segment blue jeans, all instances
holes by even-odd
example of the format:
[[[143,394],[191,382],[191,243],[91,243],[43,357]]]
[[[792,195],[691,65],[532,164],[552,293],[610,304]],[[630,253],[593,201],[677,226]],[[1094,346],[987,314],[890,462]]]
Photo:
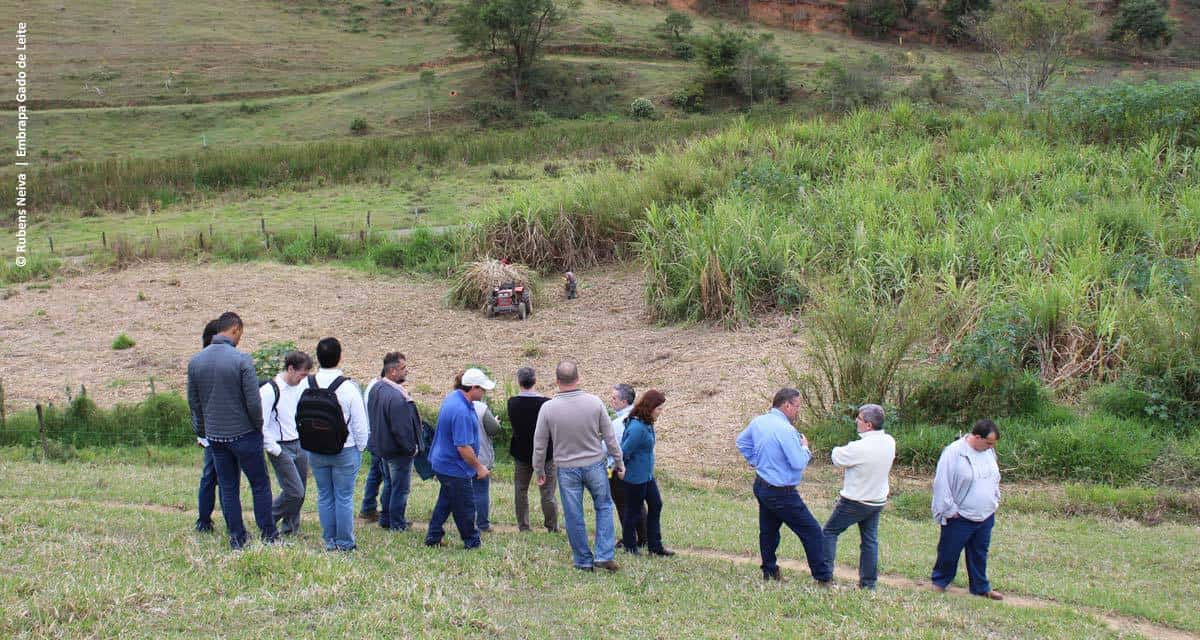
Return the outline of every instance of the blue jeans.
[[[832,571],[825,561],[824,542],[821,528],[794,487],[773,487],[757,476],[752,489],[759,505],[759,540],[763,574],[773,574],[778,571],[776,551],[780,542],[780,527],[785,524],[800,538],[814,579],[823,582],[832,580]]]
[[[371,464],[364,485],[364,493],[359,513],[366,514],[376,513],[377,509],[377,496],[380,492],[381,484],[384,480],[383,468],[384,464],[383,459],[372,454],[371,459]]]
[[[942,526],[937,549],[937,558],[932,572],[931,579],[933,584],[945,588],[955,579],[959,557],[965,547],[966,565],[968,573],[970,594],[984,595],[992,591],[986,574],[987,558],[994,521],[994,514],[983,521],[976,522],[960,517],[955,517]]]
[[[381,485],[387,489],[380,494],[380,512],[379,523],[382,528],[401,531],[407,530],[410,524],[406,519],[406,509],[410,488],[413,459],[410,455],[382,460],[381,467],[384,473],[385,482]]]
[[[639,484],[624,483],[625,499],[623,511],[620,515],[623,534],[623,546],[630,551],[635,551],[638,545],[638,530],[640,521],[645,531],[644,539],[650,552],[664,551],[661,533],[661,515],[663,504],[656,481],[652,477],[648,482]]]
[[[215,469],[211,447],[205,447],[203,451],[203,467],[198,488],[198,517],[195,528],[199,531],[211,531],[213,527],[212,515],[217,497],[217,475]]]
[[[326,550],[352,550],[356,547],[353,529],[353,495],[361,459],[361,452],[354,446],[344,447],[340,454],[331,455],[308,452],[309,464],[318,492],[318,513]]]
[[[247,541],[247,533],[243,522],[240,495],[240,475],[244,473],[251,488],[253,503],[254,518],[264,542],[274,542],[278,536],[272,513],[272,500],[270,479],[267,473],[261,433],[256,431],[241,436],[230,442],[209,442],[221,497],[221,505],[232,549],[241,549]]]
[[[475,520],[477,528],[481,531],[486,531],[490,530],[489,514],[490,506],[490,475],[489,478],[481,480],[477,479],[472,479],[475,510],[476,515]]]
[[[439,472],[436,476],[440,485],[439,493],[431,517],[424,543],[431,546],[438,544],[445,535],[444,524],[448,517],[453,515],[456,526],[467,550],[481,546],[480,534],[475,525],[475,513],[473,479],[446,475]]]
[[[837,502],[832,513],[823,528],[825,554],[828,571],[832,576],[836,555],[838,536],[852,525],[858,524],[860,536],[859,587],[866,589],[874,589],[877,581],[878,551],[878,524],[883,506],[874,506],[840,497]]]
[[[613,517],[613,504],[604,460],[589,466],[557,469],[560,492],[568,538],[572,551],[574,565],[579,568],[592,567],[595,562],[612,561],[615,550],[615,529]],[[595,554],[589,545],[583,511],[583,492],[585,487],[591,496],[596,515]]]

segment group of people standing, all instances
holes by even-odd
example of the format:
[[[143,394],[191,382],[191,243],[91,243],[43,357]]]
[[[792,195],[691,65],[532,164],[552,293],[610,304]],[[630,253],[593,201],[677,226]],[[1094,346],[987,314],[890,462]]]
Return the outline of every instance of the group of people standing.
[[[205,448],[196,530],[209,532],[218,487],[231,547],[238,550],[248,542],[241,514],[239,483],[243,473],[250,484],[256,524],[265,543],[298,533],[308,474],[312,473],[318,492],[318,512],[325,549],[347,551],[355,549],[353,495],[364,449],[373,455],[359,516],[394,532],[409,529],[406,511],[414,464],[424,464],[426,476],[436,477],[440,488],[423,543],[429,546],[445,546],[445,523],[451,516],[465,548],[481,546],[481,533],[490,530],[490,477],[495,458],[492,440],[501,427],[483,399],[496,385],[482,369],[470,368],[457,375],[440,408],[431,434],[406,386],[407,360],[401,352],[386,353],[380,375],[362,391],[340,371],[341,345],[335,338],[323,338],[316,347],[318,370],[305,352],[287,353],[280,374],[259,384],[250,355],[236,349],[244,327],[236,313],[228,312],[205,326],[202,350],[188,364],[188,399],[198,443]],[[516,520],[520,531],[530,531],[528,492],[533,483],[539,490],[543,525],[548,532],[560,532],[556,484],[575,568],[618,571],[614,509],[621,524],[620,548],[631,555],[675,556],[663,543],[661,525],[663,502],[655,477],[656,423],[665,408],[666,395],[653,388],[638,397],[631,386],[619,383],[608,390],[612,416],[600,398],[582,390],[578,365],[566,359],[555,368],[556,393],[551,399],[535,391],[536,371],[526,366],[516,372],[520,392],[507,400],[513,462]],[[812,455],[807,439],[792,426],[802,407],[799,391],[785,387],[775,394],[770,411],[752,420],[736,439],[736,446],[756,473],[752,489],[758,504],[761,567],[764,580],[783,580],[776,554],[784,524],[800,537],[813,577],[819,585],[831,585],[839,535],[856,524],[860,534],[859,587],[874,590],[878,575],[878,523],[889,494],[888,478],[896,450],[895,440],[884,431],[884,409],[872,403],[859,408],[854,419],[860,439],[832,450],[832,464],[845,470],[844,486],[829,518],[821,527],[797,490]],[[965,548],[971,593],[1000,600],[986,578],[987,554],[999,496],[1000,475],[993,448],[1000,432],[993,422],[981,419],[969,434],[944,449],[935,475],[932,511],[942,530],[931,580],[934,589],[942,592],[955,576],[959,557]],[[300,432],[330,421],[342,427],[340,451],[307,451]],[[588,539],[583,508],[583,492],[590,493],[596,518],[594,544]],[[274,469],[281,490],[274,500],[262,453]],[[318,418],[323,407],[337,415],[325,422]]]

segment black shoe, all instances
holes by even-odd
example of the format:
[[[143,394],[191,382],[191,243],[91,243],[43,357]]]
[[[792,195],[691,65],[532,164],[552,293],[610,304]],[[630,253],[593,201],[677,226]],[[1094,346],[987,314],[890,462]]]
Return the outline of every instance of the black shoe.
[[[624,552],[636,556],[641,556],[641,551],[636,547],[623,547]]]
[[[676,552],[663,548],[653,549],[649,550],[649,554],[664,557],[670,557],[676,555]]]
[[[786,581],[783,577],[780,570],[777,568],[773,571],[763,571],[763,581],[769,581],[773,580],[775,581],[784,582]]]
[[[589,572],[594,572],[594,567],[592,566],[575,566],[575,569],[582,571]]]
[[[214,530],[213,524],[210,523],[206,524],[197,522],[194,528],[196,532],[201,533],[212,533]]]

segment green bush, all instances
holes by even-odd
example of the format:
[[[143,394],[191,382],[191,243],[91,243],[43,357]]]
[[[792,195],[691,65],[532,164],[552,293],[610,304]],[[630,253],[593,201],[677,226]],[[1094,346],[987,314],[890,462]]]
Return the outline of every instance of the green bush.
[[[1177,22],[1168,16],[1165,6],[1157,0],[1121,0],[1118,9],[1117,14],[1110,27],[1108,40],[1125,42],[1136,41],[1139,45],[1157,49],[1169,45],[1177,29]]]
[[[114,350],[124,350],[129,349],[135,346],[136,342],[125,333],[120,333],[112,342],[110,347]]]
[[[963,24],[963,19],[977,13],[988,12],[991,8],[991,0],[944,0],[941,4],[941,11],[944,22],[944,33],[952,40],[961,40],[968,36]]]
[[[692,60],[696,55],[696,50],[695,46],[692,42],[685,40],[682,40],[671,43],[671,51],[673,56],[681,60]]]
[[[848,111],[862,107],[874,105],[882,101],[885,91],[881,75],[877,67],[870,62],[861,61],[846,63],[831,58],[825,62],[816,74],[816,85],[818,92],[825,96],[831,110],[840,111]]]
[[[646,98],[636,98],[631,103],[629,109],[630,115],[636,119],[653,119],[658,115],[653,102]]]
[[[673,106],[685,112],[692,113],[698,112],[703,109],[704,87],[702,83],[698,82],[692,82],[684,87],[676,90],[671,94],[670,99]]]
[[[259,380],[267,380],[272,378],[284,369],[284,359],[287,353],[299,350],[293,341],[277,341],[266,343],[252,353],[251,356],[255,366],[256,374]]]
[[[349,128],[352,134],[357,135],[364,135],[368,129],[368,125],[365,119],[361,117],[357,117],[352,120]]]
[[[853,33],[877,38],[887,34],[906,13],[905,3],[901,0],[849,0],[844,7],[847,23]]]
[[[16,284],[40,280],[45,280],[57,273],[61,265],[60,260],[34,255],[28,257],[25,265],[18,267],[12,262],[7,260],[0,264],[0,285]]]
[[[1045,401],[1041,385],[1036,375],[1018,371],[1000,374],[976,369],[943,369],[913,392],[906,407],[909,416],[921,420],[945,424],[968,425],[982,417],[1018,416],[1037,412]]]
[[[81,447],[141,446],[145,445],[182,446],[194,444],[194,435],[191,428],[190,411],[185,400],[177,393],[154,394],[136,405],[119,404],[109,409],[98,408],[84,390],[70,401],[64,410],[51,404],[44,409],[44,421],[47,440],[55,442],[64,455],[77,456],[71,451]],[[4,428],[0,430],[0,445],[39,446],[35,453],[40,456],[40,441],[37,418],[33,410],[10,414]]]
[[[1143,421],[1126,420],[1098,414],[1048,427],[1017,420],[1001,423],[1002,439],[996,450],[1006,466],[1013,465],[1009,476],[1015,478],[1049,477],[1119,485],[1127,484],[1143,478],[1161,451],[1163,444]]]
[[[704,83],[752,100],[783,99],[788,94],[791,71],[784,62],[771,33],[756,34],[744,29],[729,29],[720,25],[709,34],[696,38],[694,42],[705,70]]]

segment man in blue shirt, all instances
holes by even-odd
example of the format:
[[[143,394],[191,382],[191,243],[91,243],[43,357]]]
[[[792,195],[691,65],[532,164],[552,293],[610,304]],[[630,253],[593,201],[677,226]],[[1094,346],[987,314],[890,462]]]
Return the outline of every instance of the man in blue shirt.
[[[455,389],[448,394],[440,406],[435,433],[428,459],[440,485],[439,493],[424,542],[428,546],[440,545],[445,534],[443,526],[447,518],[452,514],[465,547],[471,549],[481,546],[480,533],[475,524],[474,479],[486,479],[491,473],[478,459],[479,445],[479,419],[472,402],[482,401],[486,391],[493,389],[495,385],[480,369],[472,368],[465,371],[456,382]]]
[[[795,389],[785,387],[775,394],[770,411],[754,419],[736,439],[737,448],[756,472],[753,490],[759,505],[759,540],[764,580],[783,580],[775,557],[780,540],[780,527],[785,523],[801,539],[813,577],[822,586],[830,586],[832,579],[832,564],[825,565],[822,529],[808,509],[797,490],[804,470],[811,458],[807,439],[791,425],[801,409],[800,393]]]

